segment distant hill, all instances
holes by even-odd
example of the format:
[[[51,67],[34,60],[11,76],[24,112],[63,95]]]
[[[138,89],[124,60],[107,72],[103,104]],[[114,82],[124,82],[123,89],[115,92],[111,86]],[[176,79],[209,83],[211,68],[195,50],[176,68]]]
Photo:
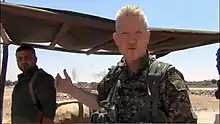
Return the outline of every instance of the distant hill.
[[[189,85],[187,86],[191,88],[195,88],[199,87],[202,88],[206,87],[209,88],[213,88],[217,87],[217,80],[215,79],[211,79],[213,80],[196,81],[186,81],[186,84]],[[86,87],[87,90],[87,88],[90,89],[89,87],[93,87],[92,89],[95,87],[97,87],[98,82],[79,82],[74,85],[77,85],[79,87]],[[12,86],[16,84],[18,82],[16,81],[7,80],[6,82],[6,86]]]
[[[209,88],[213,88],[217,87],[217,80],[216,79],[212,79],[212,80],[196,81],[187,81],[186,83],[189,87],[194,88],[195,86],[195,88],[197,87],[204,88],[202,87],[206,88],[205,87]]]

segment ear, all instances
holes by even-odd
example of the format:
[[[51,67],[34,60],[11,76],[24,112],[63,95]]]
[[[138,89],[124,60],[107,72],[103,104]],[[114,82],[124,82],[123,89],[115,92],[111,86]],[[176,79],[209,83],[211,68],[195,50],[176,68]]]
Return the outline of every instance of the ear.
[[[113,39],[116,45],[119,46],[119,41],[117,39],[117,35],[115,31],[113,34]]]
[[[35,56],[35,62],[37,63],[38,58]]]
[[[146,34],[147,38],[146,37],[147,41],[147,45],[150,41],[150,33],[151,35],[150,30],[147,30]]]

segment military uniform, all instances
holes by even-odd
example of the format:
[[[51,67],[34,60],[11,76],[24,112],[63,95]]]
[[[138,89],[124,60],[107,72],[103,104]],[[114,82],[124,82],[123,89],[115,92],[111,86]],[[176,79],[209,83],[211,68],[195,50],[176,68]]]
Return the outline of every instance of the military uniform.
[[[38,102],[38,107],[40,106],[43,112],[42,116],[43,118],[47,118],[53,120],[55,116],[56,108],[56,90],[54,87],[54,79],[52,76],[36,66],[35,68],[30,69],[26,72],[18,75],[18,82],[15,86],[13,91],[12,96],[11,118],[12,124],[27,123],[36,123],[39,114],[33,103],[29,89],[29,83],[33,75],[36,71],[38,71],[38,75],[37,75],[33,84],[33,90],[35,94],[36,98]]]
[[[152,57],[147,55],[142,59],[140,69],[135,73],[130,74],[124,58],[121,60],[120,65],[121,72],[120,76],[116,76],[117,75],[111,73],[111,68],[109,72],[99,84],[97,89],[99,93],[98,96],[98,104],[101,101],[106,99],[110,90],[113,86],[113,85],[120,77],[121,81],[121,86],[119,89],[114,102],[116,110],[116,121],[125,123],[134,122],[149,122],[144,119],[148,117],[144,116],[149,114],[147,109],[151,108],[146,106],[147,102],[149,101],[151,97],[149,97],[151,92],[148,91],[148,83],[147,74],[142,72],[148,72],[145,70],[149,70],[150,64],[156,60]],[[153,99],[155,100],[157,99],[156,105],[159,112],[156,116],[157,116],[154,122],[166,122],[171,123],[180,122],[184,123],[186,122],[193,123],[197,123],[197,117],[193,111],[192,108],[187,90],[187,86],[186,86],[184,81],[183,76],[179,71],[173,68],[167,71],[157,86],[157,91],[158,93],[157,98]],[[166,120],[160,120],[160,118],[164,118]],[[111,80],[111,77],[114,77],[115,75],[116,77]],[[140,118],[135,120],[134,118]]]

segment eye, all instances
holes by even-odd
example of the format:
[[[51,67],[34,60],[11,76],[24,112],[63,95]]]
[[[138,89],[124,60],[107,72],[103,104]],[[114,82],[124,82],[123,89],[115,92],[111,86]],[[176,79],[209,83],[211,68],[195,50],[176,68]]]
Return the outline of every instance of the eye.
[[[136,34],[138,34],[138,35],[143,33],[141,31],[137,31]]]
[[[125,35],[124,36],[128,35],[128,32],[122,32],[121,35]]]
[[[15,60],[20,61],[23,59],[21,57],[16,57],[18,58]]]

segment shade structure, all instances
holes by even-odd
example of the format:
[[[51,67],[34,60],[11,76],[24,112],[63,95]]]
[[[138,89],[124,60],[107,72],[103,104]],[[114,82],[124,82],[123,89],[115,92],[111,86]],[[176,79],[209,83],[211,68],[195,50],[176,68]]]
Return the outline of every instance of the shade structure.
[[[112,34],[114,31],[114,25],[115,21],[113,20],[91,15],[75,12],[70,11],[47,8],[32,6],[8,3],[1,3],[1,23],[5,31],[12,42],[12,44],[35,44],[36,47],[41,48],[48,49],[71,52],[79,53],[94,54],[118,55],[120,54],[112,38]],[[150,28],[151,32],[151,39],[149,45],[149,49],[151,53],[155,55],[162,56],[174,51],[176,51],[195,47],[217,43],[219,42],[219,31],[209,31],[189,30],[177,29],[155,28]],[[42,43],[47,43],[47,45],[42,45]],[[55,47],[56,43],[60,47]]]

